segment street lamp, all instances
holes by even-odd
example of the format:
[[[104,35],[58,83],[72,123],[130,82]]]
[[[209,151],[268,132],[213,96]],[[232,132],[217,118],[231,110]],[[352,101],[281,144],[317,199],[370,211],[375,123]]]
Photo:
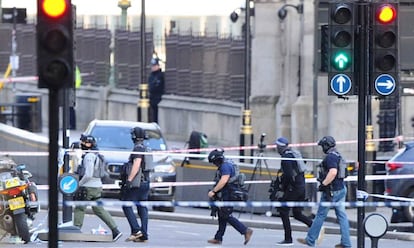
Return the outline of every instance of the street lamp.
[[[245,11],[245,8],[237,8],[239,9],[235,9],[230,15],[230,19],[233,23],[237,22],[238,19],[241,12],[241,11]]]
[[[127,10],[130,6],[131,8],[131,1],[129,0],[119,0],[118,3],[118,7],[122,8],[121,9],[121,27],[122,29],[126,29],[127,25]]]
[[[254,13],[254,8],[253,6],[254,2],[250,0],[245,0],[245,8],[241,8],[237,9],[231,13],[230,18],[233,23],[236,22],[241,11],[245,11],[244,37],[245,45],[245,60],[244,83],[244,94],[245,92],[244,101],[244,108],[242,114],[242,124],[240,132],[240,146],[251,145],[253,144],[253,131],[251,123],[252,120],[251,115],[251,111],[249,107],[250,86],[251,74],[251,45],[250,18]],[[244,156],[244,149],[240,149],[240,156]],[[240,162],[244,162],[244,159],[240,159]]]
[[[297,5],[287,4],[283,5],[282,8],[279,9],[278,14],[279,19],[283,21],[286,17],[287,16],[287,12],[286,8],[289,7],[295,8],[296,9],[298,14],[302,14],[303,12],[303,3],[301,3]]]
[[[137,120],[141,122],[149,122],[150,120],[149,115],[150,117],[149,102],[148,83],[146,83],[146,77],[145,73],[146,65],[145,57],[146,59],[145,46],[146,37],[145,33],[146,25],[145,20],[146,22],[145,5],[145,0],[141,0],[141,28],[140,32],[141,42],[141,82],[138,87],[139,91],[139,99],[137,109]]]
[[[233,23],[237,22],[238,19],[240,14],[241,14],[241,12],[246,10],[246,8],[241,7],[236,9],[230,14],[230,19]],[[254,16],[254,9],[251,5],[250,8],[250,16]]]

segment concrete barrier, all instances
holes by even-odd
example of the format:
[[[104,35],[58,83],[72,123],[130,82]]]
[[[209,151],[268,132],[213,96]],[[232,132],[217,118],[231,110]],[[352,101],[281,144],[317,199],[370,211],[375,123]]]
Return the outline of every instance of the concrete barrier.
[[[3,152],[11,151],[28,152],[48,152],[48,147],[49,139],[45,137],[20,129],[13,127],[0,123],[0,151]],[[26,164],[28,170],[32,173],[33,177],[33,181],[39,184],[48,184],[48,156],[12,156],[13,160],[17,163],[22,163]]]

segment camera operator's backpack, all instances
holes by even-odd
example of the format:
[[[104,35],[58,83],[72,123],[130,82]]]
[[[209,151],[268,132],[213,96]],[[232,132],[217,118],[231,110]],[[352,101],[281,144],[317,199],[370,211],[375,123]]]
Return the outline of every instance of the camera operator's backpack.
[[[240,172],[240,168],[238,164],[233,161],[229,160],[229,161],[232,165],[235,171],[235,172],[234,176],[230,177],[228,183],[232,185],[233,190],[231,194],[231,200],[234,201],[247,201],[248,199],[248,192],[245,186],[245,181],[246,177],[245,174]]]
[[[93,172],[93,177],[97,178],[101,178],[105,177],[106,174],[105,169],[105,161],[103,155],[96,153],[92,152],[88,152],[83,156],[81,164],[78,166],[76,174],[78,174],[80,179],[85,175],[86,166],[92,164],[94,169]]]
[[[304,173],[306,170],[306,164],[302,157],[301,153],[296,150],[288,150],[287,153],[291,153],[296,160],[295,160],[297,163],[296,169],[295,167],[294,172],[295,173],[293,177],[294,177],[298,174]]]
[[[228,160],[229,163],[231,163],[235,171],[235,175],[231,177],[230,178],[228,182],[230,184],[235,184],[241,187],[244,187],[245,183],[246,176],[245,174],[240,172],[240,168],[238,164],[231,160]]]
[[[339,157],[338,168],[338,172],[336,177],[340,179],[343,179],[347,177],[348,175],[348,173],[347,164],[345,160],[342,156],[341,154],[340,154],[336,151],[335,151],[330,152],[334,154]]]

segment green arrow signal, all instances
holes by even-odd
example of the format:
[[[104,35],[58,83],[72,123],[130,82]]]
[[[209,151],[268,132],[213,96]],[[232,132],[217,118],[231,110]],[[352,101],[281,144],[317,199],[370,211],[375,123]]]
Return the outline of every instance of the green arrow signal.
[[[335,54],[334,53],[333,62],[333,67],[337,70],[343,71],[344,70],[348,69],[350,65],[350,57],[344,52],[340,52]]]

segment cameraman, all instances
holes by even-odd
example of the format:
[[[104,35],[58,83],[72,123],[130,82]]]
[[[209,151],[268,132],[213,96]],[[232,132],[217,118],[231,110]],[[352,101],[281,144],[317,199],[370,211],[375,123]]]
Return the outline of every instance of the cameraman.
[[[300,172],[299,163],[295,160],[290,160],[295,158],[292,151],[289,147],[289,142],[285,137],[281,137],[276,140],[275,144],[276,144],[278,153],[284,158],[281,162],[281,170],[283,173],[281,180],[282,187],[284,190],[284,196],[279,200],[283,202],[294,201],[301,202],[305,201],[305,181],[304,172]],[[292,231],[289,216],[290,211],[290,207],[284,207],[278,208],[283,225],[285,234],[284,240],[277,243],[277,245],[284,246],[293,246]],[[309,227],[312,225],[312,220],[303,214],[301,207],[293,207],[292,211],[294,218],[304,223]]]
[[[216,184],[211,191],[208,192],[208,197],[213,200],[218,200],[229,201],[231,197],[231,190],[228,182],[231,177],[235,175],[235,171],[231,161],[225,160],[223,153],[224,153],[224,149],[214,149],[208,156],[208,161],[212,163],[218,167],[216,173],[215,180]],[[217,209],[218,215],[218,219],[219,227],[213,239],[206,241],[211,244],[221,244],[226,229],[227,223],[234,227],[237,231],[245,237],[244,246],[248,243],[252,235],[253,230],[247,227],[232,215],[233,207],[228,206],[224,206]]]
[[[97,159],[101,159],[100,155],[96,151],[94,154],[91,150],[97,151],[96,139],[90,135],[84,135],[82,134],[80,139],[81,143],[81,149],[85,151],[85,155],[82,155],[82,159],[81,163],[85,170],[83,175],[79,182],[79,189],[78,196],[74,198],[78,200],[89,201],[97,201],[101,200],[102,188],[102,182],[101,178],[94,177],[94,167]],[[113,219],[109,213],[103,207],[98,205],[99,206],[92,206],[93,212],[110,228],[112,232],[113,241],[117,241],[122,235]],[[78,226],[80,230],[83,225],[84,217],[86,209],[86,206],[82,205],[77,205],[74,210],[74,226]]]
[[[335,150],[336,142],[334,138],[330,136],[324,136],[317,144],[321,146],[323,151],[326,155],[322,162],[321,167],[324,173],[320,173],[324,178],[317,178],[320,182],[319,191],[321,191],[321,202],[328,201],[336,203],[345,203],[347,191],[343,178],[338,178],[337,174],[339,169],[340,157],[335,154],[340,154]],[[315,242],[321,230],[323,223],[327,216],[330,207],[319,205],[317,213],[305,239],[301,238],[296,240],[301,243],[310,246],[315,246]],[[340,226],[341,238],[341,243],[336,245],[335,248],[351,247],[352,245],[350,239],[349,224],[344,204],[334,205],[335,212]]]

